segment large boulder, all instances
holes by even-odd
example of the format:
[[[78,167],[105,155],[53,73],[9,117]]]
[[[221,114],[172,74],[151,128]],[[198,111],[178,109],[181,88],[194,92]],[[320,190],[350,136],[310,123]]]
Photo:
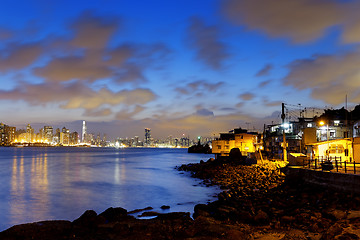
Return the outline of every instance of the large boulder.
[[[243,159],[242,156],[241,152],[239,148],[233,148],[230,150],[229,157],[231,161],[237,161],[242,162]]]

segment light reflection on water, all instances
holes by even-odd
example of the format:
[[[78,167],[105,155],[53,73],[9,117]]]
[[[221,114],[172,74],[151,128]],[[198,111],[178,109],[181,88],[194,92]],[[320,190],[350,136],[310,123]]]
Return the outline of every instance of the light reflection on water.
[[[212,155],[187,154],[186,149],[112,149],[78,148],[0,148],[0,180],[2,184],[0,188],[0,231],[5,229],[15,224],[38,221],[56,219],[74,220],[82,214],[86,209],[92,209],[99,213],[110,207],[123,207],[130,210],[152,206],[155,211],[164,212],[159,208],[163,205],[171,205],[171,211],[187,211],[192,212],[195,204],[202,203],[212,200],[218,189],[199,186],[200,180],[191,178],[186,174],[181,174],[173,167],[183,164],[207,159]]]

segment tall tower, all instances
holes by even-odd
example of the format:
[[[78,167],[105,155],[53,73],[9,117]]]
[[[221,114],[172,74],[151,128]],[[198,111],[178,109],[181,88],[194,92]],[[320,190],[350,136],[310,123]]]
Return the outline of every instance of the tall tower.
[[[150,131],[151,131],[150,128],[145,128],[145,141],[144,141],[146,145],[150,145],[151,134]]]
[[[86,125],[86,121],[83,121],[82,132],[82,142],[84,143],[86,140],[86,133],[87,129]]]

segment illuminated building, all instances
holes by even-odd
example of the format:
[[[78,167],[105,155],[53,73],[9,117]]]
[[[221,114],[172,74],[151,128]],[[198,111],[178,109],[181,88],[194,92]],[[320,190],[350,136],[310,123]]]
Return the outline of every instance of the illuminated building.
[[[15,137],[16,127],[11,127],[2,123],[0,123],[0,145],[4,145],[7,146],[11,144],[11,143],[15,141]]]
[[[258,133],[246,132],[248,131],[243,129],[239,128],[234,130],[227,133],[221,133],[220,138],[212,141],[212,153],[214,153],[216,157],[221,156],[229,156],[230,151],[234,148],[238,148],[243,156],[247,156],[248,153],[253,153],[257,151],[260,146],[260,138]]]
[[[150,145],[151,139],[151,129],[149,128],[145,128],[145,137],[144,141],[145,145]]]
[[[53,127],[51,126],[44,126],[43,129],[43,139],[49,143],[52,143],[53,141]]]
[[[70,135],[70,145],[74,145],[79,143],[79,134],[76,132],[72,132]]]
[[[86,121],[83,121],[82,132],[82,139],[81,139],[83,143],[86,142],[86,138],[87,130]]]
[[[67,129],[64,127],[63,127],[61,132],[60,133],[60,144],[65,145],[69,145],[70,141],[70,134],[69,129]]]
[[[32,125],[28,124],[26,130],[26,142],[31,143],[33,142],[34,138],[34,129],[30,126]]]

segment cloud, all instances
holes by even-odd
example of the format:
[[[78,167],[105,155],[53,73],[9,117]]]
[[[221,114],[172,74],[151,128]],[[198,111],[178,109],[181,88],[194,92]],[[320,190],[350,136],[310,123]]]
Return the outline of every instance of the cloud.
[[[112,114],[112,110],[110,108],[107,108],[103,109],[94,109],[96,110],[90,109],[86,109],[85,113],[83,114],[84,116],[97,117],[101,117],[108,116]]]
[[[325,101],[327,103],[336,105],[344,102],[345,96],[348,93],[349,101],[358,102],[360,99],[360,71],[359,67],[360,63],[360,55],[358,50],[354,52],[344,53],[336,55],[314,55],[312,58],[295,60],[288,65],[289,73],[283,80],[286,85],[290,85],[300,90],[310,90],[313,98]]]
[[[313,98],[325,101],[327,103],[336,105],[344,102],[346,93],[349,97],[349,101],[358,102],[360,99],[360,80],[360,72],[359,68],[360,60],[359,50],[354,52],[346,53],[335,55],[314,55],[312,58],[295,60],[288,65],[289,73],[283,80],[286,85],[290,85],[300,90],[310,90]]]
[[[270,80],[267,80],[262,82],[259,84],[260,89],[261,88],[268,86],[271,82]]]
[[[12,43],[7,45],[0,55],[0,71],[7,71],[11,70],[24,68],[32,64],[42,55],[44,50],[40,43],[32,43],[22,44],[16,43]]]
[[[133,119],[134,116],[139,113],[143,111],[145,108],[139,105],[137,105],[131,110],[129,110],[129,109],[121,111],[116,114],[116,119],[121,120],[129,120]]]
[[[255,97],[254,94],[247,92],[248,93],[244,93],[239,96],[242,100],[247,101],[251,100]]]
[[[0,91],[0,99],[13,100],[23,100],[34,105],[45,105],[49,103],[59,103],[61,108],[68,109],[80,109],[93,110],[101,107],[105,105],[115,106],[121,104],[125,105],[144,104],[150,102],[156,98],[155,94],[151,91],[147,89],[122,90],[115,92],[111,91],[105,87],[98,90],[93,90],[87,85],[81,82],[77,82],[69,84],[55,84],[51,83],[33,84],[22,83],[18,85],[18,87],[12,90],[4,90]],[[91,114],[91,111],[86,112]]]
[[[82,14],[72,25],[71,23],[71,28],[75,33],[75,37],[72,39],[71,44],[76,47],[94,49],[105,48],[110,38],[120,27],[121,20],[117,17],[113,17],[95,16],[95,14],[91,12],[87,11]]]
[[[282,103],[281,101],[270,101],[267,99],[263,99],[263,104],[264,102],[265,106],[269,107],[273,107],[276,106],[280,107]]]
[[[199,81],[194,81],[187,84],[183,87],[179,87],[175,88],[175,91],[183,95],[195,95],[200,93],[202,94],[206,94],[209,92],[215,92],[222,88],[223,87],[225,83],[223,82],[221,82],[211,83],[204,80],[197,80]]]
[[[2,28],[0,26],[0,40],[7,40],[11,38],[12,36],[13,38],[13,31],[12,31],[8,29]]]
[[[197,115],[204,116],[214,116],[214,113],[211,111],[207,109],[203,108],[202,109],[198,109],[196,112]]]
[[[334,26],[343,27],[343,40],[346,42],[360,42],[360,35],[358,32],[358,25],[360,18],[358,14],[360,6],[359,2],[355,1],[317,0],[275,0],[271,1],[265,0],[226,0],[224,6],[224,13],[234,22],[241,25],[245,25],[249,30],[260,30],[272,37],[285,37],[289,38],[296,43],[302,43],[312,41],[321,38],[325,34],[327,30]]]
[[[48,81],[57,82],[64,82],[69,81],[75,79],[95,81],[95,80],[110,77],[113,75],[113,70],[98,58],[98,56],[92,56],[86,55],[84,56],[71,56],[55,58],[49,62],[45,67],[39,67],[34,69],[34,73],[39,76],[42,77]]]
[[[273,69],[273,65],[272,64],[268,64],[264,66],[256,75],[256,77],[268,76],[269,75],[271,70]]]
[[[207,26],[200,18],[193,17],[191,20],[190,25],[188,29],[188,38],[191,46],[196,52],[196,58],[215,70],[218,70],[223,68],[224,61],[229,57],[225,44],[219,40],[219,34],[218,29],[214,26]]]

